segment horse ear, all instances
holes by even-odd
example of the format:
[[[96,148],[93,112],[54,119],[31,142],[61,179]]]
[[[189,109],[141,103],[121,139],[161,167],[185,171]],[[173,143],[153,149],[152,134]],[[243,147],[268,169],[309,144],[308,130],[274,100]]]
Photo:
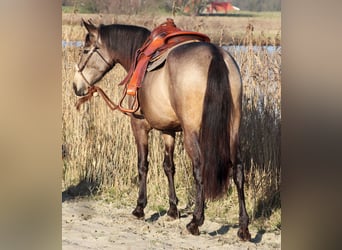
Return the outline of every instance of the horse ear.
[[[82,17],[82,22],[85,27],[90,34],[97,35],[98,30],[96,26],[89,20],[87,21],[89,22],[85,21]]]

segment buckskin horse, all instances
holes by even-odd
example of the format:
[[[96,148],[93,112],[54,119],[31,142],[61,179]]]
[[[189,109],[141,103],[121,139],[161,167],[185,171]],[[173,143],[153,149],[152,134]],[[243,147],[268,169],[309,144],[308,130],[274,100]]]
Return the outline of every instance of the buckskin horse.
[[[146,73],[136,95],[139,102],[139,108],[130,113],[131,125],[136,142],[138,157],[139,192],[136,207],[132,214],[138,218],[144,218],[144,209],[147,203],[146,182],[148,167],[148,133],[152,128],[161,131],[165,146],[163,166],[169,185],[169,207],[167,215],[176,219],[179,215],[177,207],[178,199],[176,195],[174,183],[175,166],[173,159],[176,131],[183,131],[184,148],[191,159],[196,188],[195,205],[192,219],[186,226],[188,231],[194,235],[200,235],[199,228],[204,222],[204,212],[205,200],[216,200],[222,197],[227,191],[232,176],[237,189],[239,205],[239,224],[238,237],[243,240],[250,240],[251,236],[248,229],[249,219],[245,206],[244,187],[244,172],[239,153],[239,129],[241,116],[242,96],[242,82],[238,66],[233,57],[221,48],[207,41],[191,41],[180,45],[170,51],[164,63],[153,70]],[[103,76],[117,64],[121,64],[128,73],[136,57],[136,53],[150,36],[151,32],[146,28],[129,25],[114,24],[97,26],[90,21],[81,20],[88,32],[86,36],[83,50],[73,81],[73,88],[77,96],[90,96],[90,92]],[[126,96],[133,102],[134,96]]]

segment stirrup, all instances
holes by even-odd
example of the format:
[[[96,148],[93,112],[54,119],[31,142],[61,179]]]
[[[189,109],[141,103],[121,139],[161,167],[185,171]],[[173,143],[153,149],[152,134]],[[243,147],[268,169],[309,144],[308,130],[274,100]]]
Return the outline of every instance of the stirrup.
[[[128,108],[124,108],[123,106],[123,102],[125,99],[128,93],[127,85],[125,89],[124,88],[124,92],[123,96],[120,101],[118,105],[119,109],[125,114],[127,115],[131,113],[135,113],[139,108],[140,107],[138,99],[137,91],[131,92],[134,94],[128,94],[133,97],[134,97],[132,105]]]

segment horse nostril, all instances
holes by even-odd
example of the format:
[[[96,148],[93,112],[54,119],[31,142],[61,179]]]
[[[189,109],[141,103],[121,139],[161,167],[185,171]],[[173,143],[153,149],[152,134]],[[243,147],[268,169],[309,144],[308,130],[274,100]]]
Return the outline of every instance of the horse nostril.
[[[75,95],[80,96],[84,96],[88,94],[88,89],[83,87],[77,87],[77,85],[74,81],[73,84],[73,88]]]
[[[73,83],[73,89],[75,93],[76,95],[77,93],[77,88],[75,83]]]
[[[83,96],[85,94],[83,90],[82,89],[78,89],[76,84],[74,83],[73,82],[73,87],[74,93],[78,96]]]

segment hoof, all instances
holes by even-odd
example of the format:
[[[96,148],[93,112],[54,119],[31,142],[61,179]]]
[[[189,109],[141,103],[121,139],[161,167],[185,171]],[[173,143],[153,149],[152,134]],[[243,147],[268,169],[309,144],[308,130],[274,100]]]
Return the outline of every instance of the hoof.
[[[193,235],[200,235],[199,229],[197,225],[193,222],[189,222],[191,223],[187,224],[187,226],[186,226],[188,231]]]
[[[177,210],[176,208],[176,210],[170,209],[169,209],[167,213],[167,215],[173,219],[175,219],[179,218],[179,214]]]
[[[144,218],[145,215],[143,209],[139,207],[136,207],[132,213],[134,216],[140,219],[140,218]]]
[[[251,236],[248,230],[248,228],[247,228],[244,230],[240,228],[241,229],[239,229],[237,234],[240,239],[244,241],[249,241],[251,240]]]

